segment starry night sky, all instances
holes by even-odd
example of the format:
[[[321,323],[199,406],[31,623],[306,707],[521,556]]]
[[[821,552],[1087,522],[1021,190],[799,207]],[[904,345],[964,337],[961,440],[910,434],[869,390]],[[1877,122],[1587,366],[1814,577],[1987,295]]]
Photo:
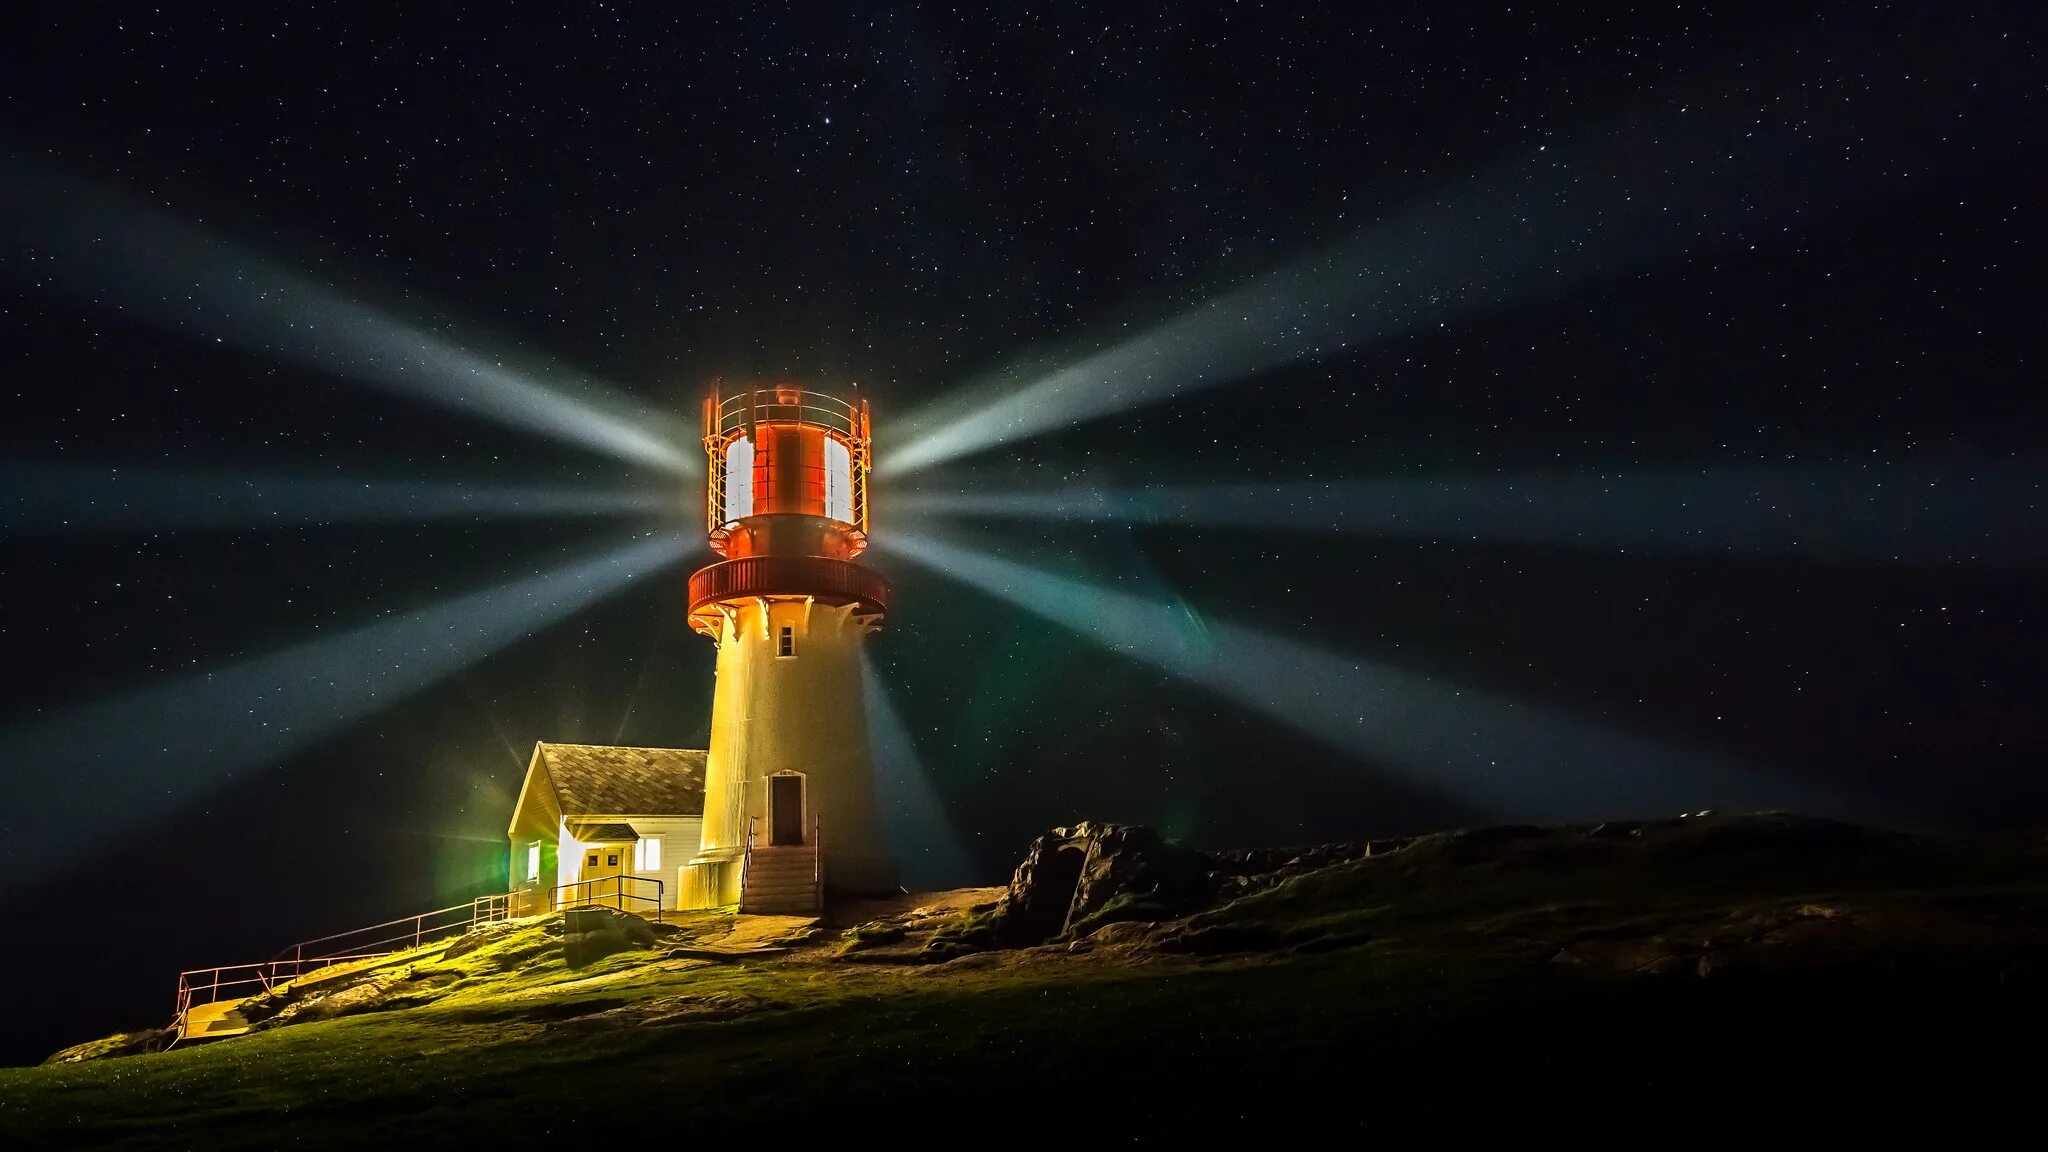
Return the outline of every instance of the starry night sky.
[[[130,199],[467,346],[544,356],[690,419],[709,380],[792,378],[868,392],[885,457],[892,419],[1010,362],[1086,354],[1449,190],[1531,223],[1525,286],[1383,338],[913,475],[876,491],[877,563],[897,579],[899,608],[872,650],[981,879],[999,878],[1034,831],[1082,816],[1146,821],[1202,844],[1300,843],[1512,817],[1334,750],[887,554],[891,494],[1093,483],[1215,483],[1921,460],[2041,459],[2041,61],[2027,7],[1702,7],[1622,13],[1458,4],[733,7],[503,4],[67,5],[8,12],[0,63],[0,150],[18,164]],[[968,523],[1018,558],[1288,637],[1830,782],[1923,823],[1980,826],[2048,820],[2042,566],[1902,550],[1900,558],[1661,553],[1457,537],[1426,540],[1239,528]],[[271,766],[178,798],[176,815],[115,835],[80,827],[83,861],[0,901],[0,915],[30,938],[120,940],[52,980],[59,1002],[100,981],[100,1002],[27,1017],[0,1055],[26,1059],[102,1030],[158,1022],[179,967],[259,958],[295,939],[466,898],[502,882],[504,822],[535,739],[701,746],[709,716],[712,647],[686,630],[678,566]],[[505,484],[666,484],[693,511],[687,486],[599,455],[356,384],[299,360],[177,332],[50,290],[54,251],[16,230],[0,278],[0,456],[7,462]],[[13,671],[0,716],[11,726],[539,570],[617,537],[618,520],[560,517],[180,531],[9,531],[0,583],[0,661]],[[1672,156],[1701,174],[1659,242],[1616,262],[1539,240],[1548,214],[1601,208],[1614,183],[1570,168],[1609,124],[1711,125]],[[65,769],[9,755],[18,830]],[[2008,511],[2040,525],[2038,489]],[[1714,178],[1755,172],[1755,195]]]

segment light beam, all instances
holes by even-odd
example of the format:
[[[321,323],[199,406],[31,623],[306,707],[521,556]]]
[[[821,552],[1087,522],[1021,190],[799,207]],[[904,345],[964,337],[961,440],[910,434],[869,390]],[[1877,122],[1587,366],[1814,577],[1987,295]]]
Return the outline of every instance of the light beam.
[[[1506,160],[1388,215],[1333,247],[1295,261],[1045,371],[1043,354],[1005,366],[899,422],[902,446],[878,458],[877,477],[896,477],[1015,442],[1533,298],[1553,297],[1586,283],[1650,267],[1679,253],[1755,246],[1822,212],[1840,216],[1865,200],[1900,191],[1914,174],[1970,162],[1970,134],[1950,126],[2027,88],[2027,64],[1994,38],[1974,45],[1968,29],[1886,49],[1888,67],[1860,73],[1855,99],[1827,99],[1825,116],[1814,106],[1838,78],[1812,72],[1816,62],[1832,68],[1843,50],[1837,22],[1798,36],[1774,34],[1763,60],[1750,60],[1713,82],[1670,85],[1621,118],[1557,137],[1535,136]],[[1966,67],[1979,85],[1927,84],[1926,74]],[[1910,51],[1919,68],[1896,59],[1896,51]]]
[[[1094,586],[919,533],[894,532],[876,541],[887,550],[1066,627],[1110,652],[1156,667],[1350,755],[1358,756],[1465,802],[1497,819],[1547,823],[1675,814],[1706,808],[1782,808],[1836,816],[1870,816],[1861,806],[1804,781],[1749,768],[1718,755],[1668,746],[1605,724],[1291,640],[1235,623],[1192,619],[1188,609]]]
[[[681,506],[681,496],[654,491],[590,486],[518,485],[173,469],[119,465],[13,461],[0,464],[0,532],[50,534],[94,532],[187,532],[358,523],[422,523],[431,521],[641,515],[658,514]]]
[[[975,871],[945,810],[916,746],[894,705],[886,685],[867,653],[862,654],[863,700],[873,758],[878,776],[881,819],[886,837],[902,868],[904,885],[914,892],[946,890],[973,883]]]
[[[324,373],[493,421],[639,465],[684,475],[699,472],[702,461],[671,416],[660,414],[601,381],[510,353],[481,351],[365,304],[307,275],[292,272],[163,212],[34,168],[11,157],[0,201],[0,219],[29,251],[17,270],[38,287],[55,290],[106,312],[143,321],[189,337],[228,343],[260,356],[294,360]]]
[[[1146,487],[1075,486],[964,492],[915,491],[893,497],[890,512],[898,516],[1165,524],[1452,541],[1503,542],[1640,552],[1803,557],[1896,564],[2029,565],[2048,562],[2048,461],[1984,459],[1863,464],[1770,464],[1637,470]]]
[[[238,774],[272,764],[387,707],[679,560],[686,550],[681,536],[667,530],[635,536],[581,559],[336,635],[309,639],[285,648],[52,715],[26,720],[0,733],[0,804],[6,872],[0,885],[17,886],[37,879],[94,847],[97,840],[174,811]]]

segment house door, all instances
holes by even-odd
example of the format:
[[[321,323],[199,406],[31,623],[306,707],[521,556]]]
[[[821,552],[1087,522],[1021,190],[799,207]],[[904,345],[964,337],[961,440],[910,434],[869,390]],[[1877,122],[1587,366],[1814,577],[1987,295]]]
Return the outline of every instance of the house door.
[[[578,894],[583,902],[608,906],[621,906],[619,876],[631,870],[625,865],[631,846],[618,844],[586,845],[582,879],[585,883]]]
[[[794,775],[769,776],[771,807],[771,845],[799,845],[803,843],[803,777]]]

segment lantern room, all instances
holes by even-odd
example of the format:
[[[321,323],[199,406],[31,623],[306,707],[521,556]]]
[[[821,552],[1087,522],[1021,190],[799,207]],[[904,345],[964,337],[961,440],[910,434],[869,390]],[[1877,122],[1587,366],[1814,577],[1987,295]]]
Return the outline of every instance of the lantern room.
[[[727,559],[761,555],[807,555],[849,560],[864,550],[867,542],[867,478],[869,466],[869,413],[866,399],[845,400],[791,384],[724,394],[716,390],[706,399],[704,444],[708,455],[707,532],[712,548]]]

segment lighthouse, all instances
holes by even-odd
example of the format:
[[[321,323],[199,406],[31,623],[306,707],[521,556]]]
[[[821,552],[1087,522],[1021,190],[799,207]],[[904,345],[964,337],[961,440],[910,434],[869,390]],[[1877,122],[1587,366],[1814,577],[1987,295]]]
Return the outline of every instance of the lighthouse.
[[[880,831],[863,701],[862,645],[883,623],[891,591],[885,578],[856,562],[868,540],[869,412],[867,402],[794,385],[711,393],[704,407],[707,531],[717,561],[693,573],[688,584],[690,626],[717,644],[713,710],[703,778],[703,809],[698,851],[680,870],[685,906],[739,905],[743,912],[816,911],[826,892],[894,892],[898,872]]]

